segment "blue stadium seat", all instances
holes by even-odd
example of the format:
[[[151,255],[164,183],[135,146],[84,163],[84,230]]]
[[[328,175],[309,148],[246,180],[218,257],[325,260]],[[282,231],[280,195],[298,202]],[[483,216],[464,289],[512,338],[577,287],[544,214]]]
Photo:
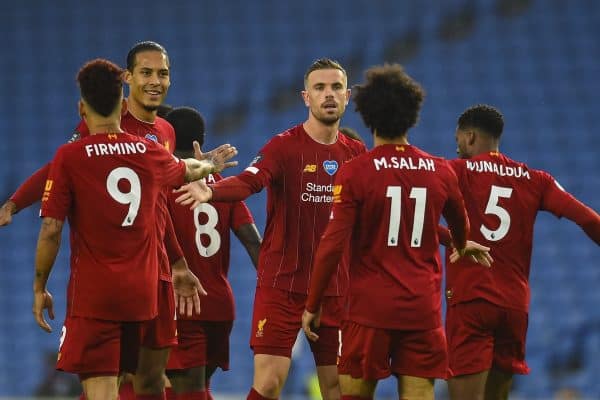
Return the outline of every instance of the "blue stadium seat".
[[[75,75],[81,63],[94,57],[107,57],[122,64],[130,44],[149,39],[165,43],[172,59],[172,86],[167,101],[173,105],[190,104],[202,110],[209,124],[239,100],[249,101],[249,116],[240,129],[217,136],[208,131],[207,145],[227,139],[240,147],[240,164],[245,166],[272,135],[306,119],[306,111],[299,97],[296,105],[276,114],[267,104],[280,85],[302,88],[302,73],[315,57],[330,56],[341,60],[360,53],[363,67],[383,62],[384,49],[410,29],[418,30],[420,41],[416,55],[405,63],[406,69],[421,82],[428,93],[419,125],[411,132],[413,142],[434,153],[454,157],[454,131],[458,114],[469,105],[482,102],[495,104],[506,114],[506,127],[502,151],[552,173],[567,189],[599,211],[600,207],[597,114],[600,109],[598,72],[600,3],[592,0],[573,2],[532,2],[522,14],[510,18],[496,16],[496,0],[477,0],[470,5],[476,14],[475,30],[465,37],[451,42],[439,40],[439,23],[464,8],[464,0],[389,2],[375,2],[367,7],[360,0],[336,0],[327,4],[314,0],[292,3],[275,1],[231,3],[214,0],[195,2],[188,0],[166,6],[152,0],[143,8],[126,2],[109,1],[101,7],[71,0],[61,6],[36,0],[34,8],[15,1],[3,10],[8,17],[0,27],[8,56],[0,60],[5,76],[0,123],[4,146],[0,146],[0,190],[10,193],[15,185],[51,158],[58,146],[65,142],[77,121]],[[589,362],[581,372],[554,385],[545,365],[548,353],[583,323],[600,320],[600,271],[596,268],[597,248],[576,225],[543,215],[538,218],[532,267],[532,299],[528,345],[532,375],[515,380],[515,397],[550,397],[559,384],[573,384],[590,398],[600,397],[600,381],[593,376],[599,365]],[[32,323],[30,290],[34,248],[39,226],[36,206],[19,214],[11,227],[0,230],[0,269],[11,277],[0,281],[0,329],[14,333],[0,335],[0,396],[30,395],[42,374],[40,354],[56,347],[57,333],[45,335]],[[241,246],[233,248],[231,277],[237,299],[238,317],[232,338],[232,373],[216,375],[213,387],[220,392],[245,393],[251,381],[252,359],[248,344],[255,275]],[[58,306],[56,326],[60,325],[64,312],[64,287],[68,274],[67,236],[50,283]],[[248,201],[260,227],[265,225],[265,193]],[[369,133],[349,104],[343,123],[357,128],[370,143]],[[396,385],[392,380],[381,383],[380,395],[392,397]],[[101,31],[89,30],[90,14],[97,25],[110,27]],[[588,354],[597,354],[598,343],[590,340]]]

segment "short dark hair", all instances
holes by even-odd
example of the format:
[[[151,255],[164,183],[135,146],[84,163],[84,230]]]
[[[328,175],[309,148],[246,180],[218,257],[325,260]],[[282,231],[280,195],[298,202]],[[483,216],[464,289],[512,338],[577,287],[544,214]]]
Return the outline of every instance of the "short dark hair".
[[[458,120],[458,128],[461,130],[466,130],[470,128],[475,128],[491,136],[496,139],[500,138],[502,134],[504,125],[503,116],[497,108],[484,104],[479,104],[470,107],[461,114]]]
[[[77,75],[77,81],[80,89],[81,97],[99,114],[106,117],[110,115],[115,109],[122,96],[123,78],[123,71],[120,67],[108,60],[104,59],[95,59],[86,63],[79,71]]]
[[[152,41],[143,41],[135,44],[128,52],[126,61],[127,63],[127,70],[133,72],[135,66],[136,60],[136,54],[147,51],[156,51],[164,54],[167,60],[167,65],[171,64],[170,63],[168,54],[166,50],[163,46],[156,42]]]
[[[344,76],[348,77],[346,72],[339,62],[328,58],[321,58],[314,61],[309,67],[305,73],[304,78],[304,82],[305,88],[308,81],[308,77],[313,71],[327,69],[337,69],[343,72]]]
[[[353,99],[356,106],[355,108],[360,114],[365,124],[374,134],[376,130],[378,137],[393,138],[403,136],[412,127],[416,124],[425,94],[423,88],[406,73],[400,64],[386,64],[382,66],[375,66],[368,69],[365,74],[366,82],[353,87]]]
[[[189,107],[176,107],[166,115],[165,119],[174,127],[176,138],[176,151],[193,151],[193,141],[198,141],[200,145],[203,145],[205,134],[205,121],[202,115],[196,109]]]

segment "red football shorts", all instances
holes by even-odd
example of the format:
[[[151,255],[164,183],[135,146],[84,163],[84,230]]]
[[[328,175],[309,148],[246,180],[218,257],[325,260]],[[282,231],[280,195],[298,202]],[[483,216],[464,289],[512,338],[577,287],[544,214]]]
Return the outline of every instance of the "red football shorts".
[[[488,370],[493,366],[507,373],[522,374],[529,374],[529,369],[525,361],[525,355],[526,335],[528,323],[528,313],[498,306],[484,300],[474,300],[469,302],[459,303],[448,307],[446,321],[446,331],[448,339],[449,363],[451,376],[473,374]]]
[[[158,349],[177,345],[177,328],[175,312],[175,304],[173,286],[171,282],[160,280],[158,286],[158,313],[157,317],[143,324],[143,341],[142,346],[153,349]]]
[[[142,338],[142,325],[146,322],[128,322],[110,321],[77,317],[67,317],[63,327],[56,369],[63,371],[78,374],[87,378],[95,376],[117,376],[121,372],[135,372]]]
[[[254,308],[251,332],[250,346],[256,354],[276,355],[291,358],[291,351],[301,327],[301,320],[307,298],[305,294],[292,293],[277,288],[257,287],[255,295]],[[324,297],[323,310],[320,328],[316,331],[320,339],[316,342],[308,341],[317,366],[337,364],[339,345],[339,326],[343,313],[344,297]]]
[[[177,320],[177,332],[178,344],[172,348],[167,366],[167,370],[177,370],[186,369],[203,366],[212,366],[219,367],[223,370],[229,370],[229,339],[234,321],[207,321],[185,320]]]
[[[342,334],[341,357],[338,371],[340,375],[349,375],[355,379],[376,380],[388,378],[391,374],[425,378],[446,378],[448,365],[445,337],[443,327],[430,330],[418,331],[407,331],[366,327],[350,321],[345,321],[342,325]]]

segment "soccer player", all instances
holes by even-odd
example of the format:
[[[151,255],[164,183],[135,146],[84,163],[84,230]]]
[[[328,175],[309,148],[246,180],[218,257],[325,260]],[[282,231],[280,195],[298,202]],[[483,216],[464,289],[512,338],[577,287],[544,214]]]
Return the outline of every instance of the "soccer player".
[[[355,87],[353,97],[357,110],[373,135],[375,148],[344,164],[339,171],[334,188],[334,202],[329,223],[319,245],[311,278],[308,298],[302,321],[303,328],[309,339],[319,341],[321,336],[312,330],[319,325],[320,309],[325,289],[348,243],[352,251],[347,315],[342,327],[342,348],[339,368],[342,399],[373,399],[377,381],[392,374],[397,375],[399,398],[414,400],[433,399],[434,378],[445,378],[447,371],[447,353],[441,313],[441,290],[442,270],[437,232],[440,216],[444,216],[451,230],[455,247],[464,252],[469,224],[456,176],[445,160],[427,153],[408,143],[408,130],[416,124],[424,95],[422,87],[404,72],[399,64],[372,67],[366,71],[366,82]]]
[[[191,317],[184,315],[178,315],[177,322],[178,344],[172,349],[167,367],[167,375],[176,394],[175,399],[194,400],[212,399],[209,390],[209,380],[218,367],[224,370],[229,370],[229,340],[235,314],[233,293],[227,277],[229,268],[230,246],[230,230],[232,230],[246,249],[255,267],[258,265],[258,257],[261,238],[250,212],[244,202],[224,203],[217,202],[202,204],[193,210],[175,203],[175,193],[169,197],[169,207],[177,237],[192,271],[209,290],[207,296],[202,298],[202,312]],[[177,140],[175,155],[179,157],[194,157],[193,141],[197,141],[201,147],[205,136],[205,125],[203,117],[197,110],[187,107],[178,107],[168,113],[166,119],[174,127]],[[211,184],[223,179],[219,174],[211,174],[205,180]]]
[[[469,259],[462,259],[447,269],[447,282],[446,286],[447,308],[446,331],[448,340],[451,377],[449,384],[450,397],[455,400],[486,399],[507,399],[514,374],[526,374],[530,371],[525,360],[525,348],[530,292],[528,281],[532,249],[534,221],[539,210],[546,210],[559,217],[564,217],[576,222],[596,244],[600,244],[600,216],[564,190],[552,176],[545,172],[531,168],[500,153],[499,146],[504,124],[502,114],[492,106],[476,105],[464,111],[458,120],[456,131],[457,150],[460,159],[452,160],[451,164],[458,177],[472,227],[470,238],[490,248],[494,260],[490,269],[477,268]]]
[[[291,350],[301,326],[300,319],[304,306],[314,253],[328,220],[333,196],[333,182],[339,168],[347,161],[366,150],[363,144],[338,133],[339,122],[350,96],[346,73],[340,64],[329,59],[318,59],[305,72],[302,96],[308,111],[308,120],[272,138],[262,149],[249,167],[238,176],[226,178],[208,187],[203,184],[189,185],[178,199],[183,204],[194,206],[202,202],[240,201],[267,187],[267,221],[259,261],[250,344],[254,352],[254,381],[247,399],[277,399],[286,380],[291,361]],[[338,331],[344,312],[344,300],[347,289],[347,259],[343,259],[329,284],[324,302],[320,342],[310,342],[317,369],[321,392],[325,400],[339,399],[339,387],[337,375]]]
[[[38,241],[35,264],[33,313],[39,326],[50,333],[51,329],[42,312],[47,309],[50,318],[54,318],[52,297],[45,287],[59,249],[64,218],[69,219],[71,242],[71,274],[67,292],[68,304],[56,368],[79,375],[88,400],[117,399],[117,378],[120,371],[129,369],[136,361],[144,322],[157,316],[158,237],[156,233],[156,202],[163,186],[180,186],[183,182],[202,178],[217,170],[212,162],[192,159],[183,161],[174,158],[161,145],[123,132],[120,127],[121,114],[124,109],[122,70],[110,61],[98,59],[83,65],[77,77],[81,93],[78,112],[86,122],[90,135],[84,139],[62,146],[54,157],[42,199],[41,215],[43,219]]]
[[[177,295],[177,300],[185,308],[191,308],[196,301],[198,280],[188,269],[181,249],[176,240],[166,205],[167,199],[166,193],[160,193],[157,205],[159,209],[157,216],[158,234],[161,241],[159,248],[160,281],[159,286],[159,314],[156,319],[146,325],[145,338],[134,383],[138,394],[157,394],[162,392],[164,384],[163,377],[170,347],[176,344],[176,327],[173,288]],[[164,100],[170,86],[169,58],[165,48],[156,42],[147,41],[135,44],[130,50],[127,56],[127,67],[124,78],[129,87],[128,108],[121,121],[121,126],[125,132],[156,141],[172,152],[175,144],[175,136],[172,126],[165,120],[156,116],[157,110]],[[10,222],[12,213],[32,204],[41,198],[49,168],[49,164],[39,170],[22,185],[0,211],[0,225]],[[85,121],[81,121],[70,141],[74,141],[88,136],[89,132]],[[223,146],[204,155],[208,158],[220,159],[231,147]],[[226,163],[225,166],[232,166],[236,163]]]

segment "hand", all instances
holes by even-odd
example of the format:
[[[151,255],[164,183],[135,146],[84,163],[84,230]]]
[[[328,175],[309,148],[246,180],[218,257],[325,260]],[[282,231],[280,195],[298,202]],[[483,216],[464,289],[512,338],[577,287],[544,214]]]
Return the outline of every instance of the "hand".
[[[200,314],[201,309],[199,296],[206,296],[207,294],[197,277],[187,268],[180,270],[173,269],[172,273],[172,277],[175,299],[176,309],[178,308],[180,314],[190,317],[195,313]]]
[[[16,213],[16,205],[13,201],[9,200],[8,199],[0,208],[0,226],[4,226],[9,225],[12,221],[12,215]]]
[[[174,191],[177,193],[183,193],[175,199],[176,203],[184,205],[189,205],[191,210],[195,208],[202,203],[206,203],[212,199],[212,190],[203,180],[199,180],[185,185]]]
[[[303,312],[302,319],[302,328],[305,334],[310,341],[316,342],[320,337],[312,330],[319,328],[322,310],[320,306],[318,312],[312,313],[306,310]]]
[[[227,168],[239,165],[237,161],[232,161],[228,162],[228,160],[234,157],[238,154],[237,149],[229,144],[224,144],[206,153],[202,153],[199,143],[195,141],[193,142],[194,152],[194,157],[199,160],[208,160],[212,162],[214,166],[214,172],[218,173]]]
[[[52,329],[48,323],[45,319],[43,314],[43,310],[46,309],[49,317],[53,321],[55,316],[54,317],[53,302],[52,296],[46,289],[42,292],[34,292],[34,299],[33,310],[34,317],[37,323],[41,328],[47,332],[52,332]]]
[[[490,248],[473,241],[467,241],[464,249],[460,250],[454,249],[452,253],[449,258],[451,263],[455,262],[460,258],[464,256],[470,256],[473,261],[486,267],[491,267],[493,259],[489,253]]]

